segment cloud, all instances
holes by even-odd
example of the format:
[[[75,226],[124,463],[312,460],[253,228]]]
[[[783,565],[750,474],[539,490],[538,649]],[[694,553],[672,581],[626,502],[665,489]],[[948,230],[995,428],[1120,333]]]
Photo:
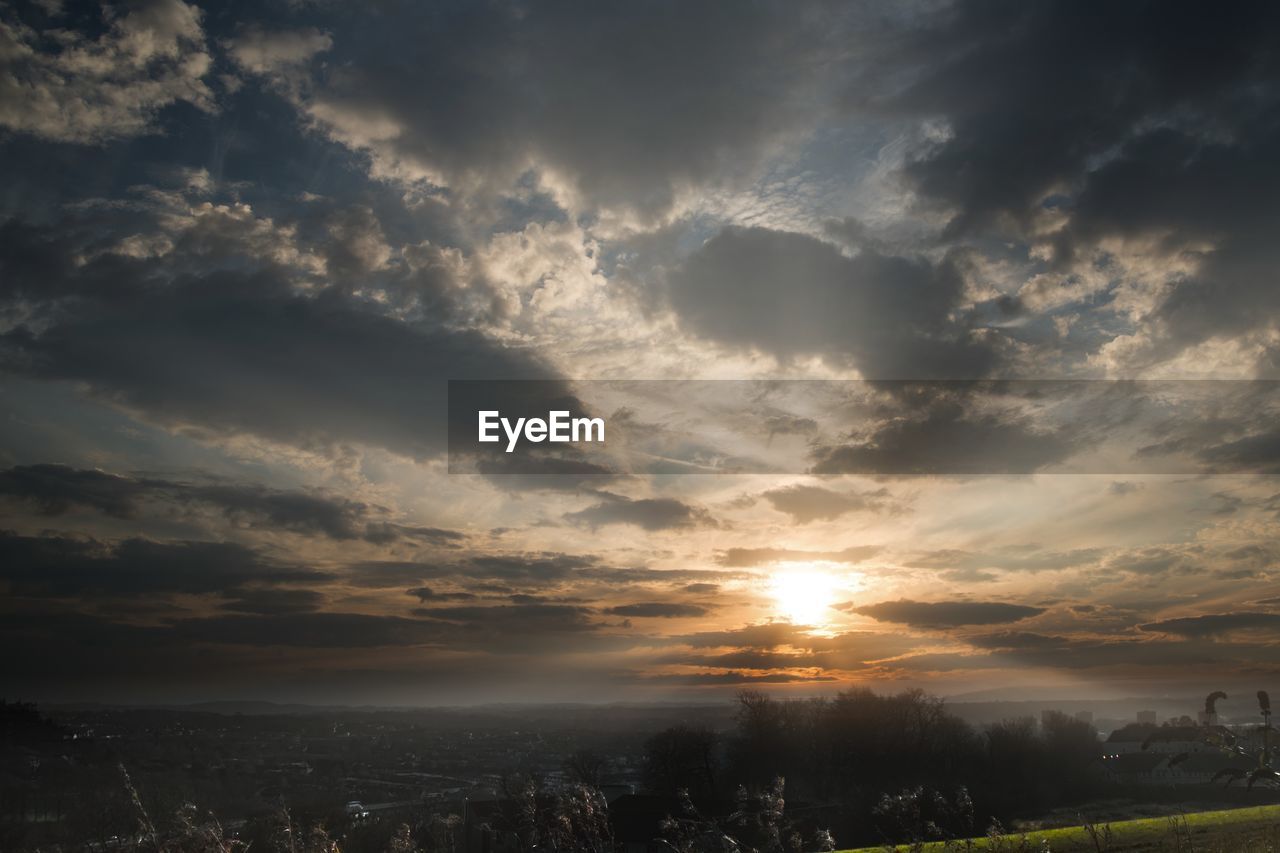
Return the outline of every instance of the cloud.
[[[692,604],[660,602],[643,602],[605,608],[604,612],[615,616],[646,618],[688,618],[708,615],[709,611],[708,607]]]
[[[446,378],[551,378],[551,372],[534,353],[503,345],[481,333],[387,313],[384,303],[357,298],[322,280],[303,290],[294,286],[296,277],[310,277],[295,241],[268,220],[255,220],[247,210],[205,209],[176,236],[183,242],[161,257],[138,258],[100,252],[81,265],[67,264],[66,254],[81,254],[84,235],[74,230],[8,225],[0,259],[1,288],[37,297],[47,319],[37,328],[20,325],[0,335],[0,358],[7,368],[34,378],[82,383],[96,396],[162,424],[212,437],[248,434],[325,453],[342,443],[369,444],[419,458],[442,453],[446,444]],[[58,298],[75,293],[75,302]]]
[[[267,31],[257,26],[250,26],[226,43],[228,53],[241,68],[252,73],[271,74],[304,63],[315,55],[331,48],[333,43],[331,35],[314,28],[294,30]]]
[[[233,615],[177,620],[165,629],[157,629],[156,634],[187,642],[258,646],[279,646],[332,649],[342,648],[361,649],[391,646],[414,646],[440,642],[443,634],[439,626],[430,622],[402,617],[351,613],[321,612],[294,612],[271,615]]]
[[[541,581],[566,578],[578,571],[596,566],[598,561],[595,557],[557,553],[532,554],[478,555],[470,558],[458,569],[469,576],[512,581],[528,580]]]
[[[867,249],[850,259],[831,245],[804,235],[757,228],[728,227],[709,240],[669,274],[665,295],[686,328],[707,339],[738,347],[759,349],[784,359],[818,355],[838,364],[850,363],[869,379],[978,378],[994,364],[994,351],[950,319],[961,298],[964,280],[952,259],[935,265],[923,260],[886,256]]]
[[[480,605],[454,605],[416,609],[413,614],[449,633],[450,645],[501,648],[514,653],[523,653],[519,641],[534,642],[538,641],[557,642],[585,634],[596,633],[603,625],[595,620],[593,611],[585,606],[553,603],[526,603],[494,606]]]
[[[905,624],[915,627],[936,628],[998,624],[1020,621],[1046,612],[1046,608],[998,602],[972,602],[968,601],[924,602],[901,599],[870,605],[848,607],[848,611],[883,621]]]
[[[135,518],[147,500],[175,506],[202,504],[223,512],[228,519],[248,522],[251,526],[285,530],[306,535],[321,535],[337,540],[363,539],[380,544],[406,538],[439,547],[455,547],[466,538],[456,531],[396,524],[370,518],[377,510],[365,504],[325,494],[280,490],[252,484],[181,482],[152,477],[130,477],[54,464],[16,466],[0,472],[0,495],[31,503],[46,515],[63,515],[73,506],[87,507],[118,518]]]
[[[1171,634],[1191,638],[1210,638],[1223,636],[1239,631],[1265,631],[1269,633],[1280,631],[1280,614],[1265,612],[1249,612],[1245,611],[1175,618],[1146,624],[1138,626],[1140,630],[1155,633]]]
[[[149,0],[117,16],[104,9],[102,22],[84,30],[66,26],[68,22],[47,18],[39,25],[9,14],[0,20],[0,127],[58,142],[97,143],[151,132],[160,109],[183,101],[208,112],[214,109],[213,95],[204,81],[212,66],[212,57],[206,52],[200,9],[177,0]]]
[[[1061,571],[1065,569],[1094,567],[1108,556],[1106,549],[1086,548],[1057,551],[1033,545],[1020,545],[996,548],[986,552],[973,552],[956,549],[943,549],[916,554],[902,563],[907,567],[943,570],[948,572],[975,575],[989,569],[1011,572]]]
[[[111,474],[96,470],[81,470],[55,464],[39,464],[13,467],[0,472],[0,495],[28,502],[35,506],[42,514],[52,516],[65,514],[73,507],[87,507],[117,518],[128,518],[136,515],[139,501],[148,490],[145,484],[131,478]]]
[[[780,548],[731,548],[717,554],[716,561],[719,565],[730,567],[750,567],[781,562],[807,562],[811,561],[845,563],[859,563],[871,558],[882,550],[882,546],[852,546],[839,551],[814,551]]]
[[[705,510],[672,498],[631,499],[621,496],[609,495],[605,500],[583,510],[566,514],[565,518],[571,522],[593,528],[606,525],[617,524],[633,525],[649,531],[669,530],[714,525],[714,521]]]
[[[1076,441],[1067,427],[1044,430],[1027,417],[1003,413],[970,411],[974,404],[944,398],[925,405],[922,410],[887,420],[860,442],[815,448],[813,474],[913,475],[922,474],[1028,474],[1064,460],[1076,450]]]
[[[84,537],[56,536],[24,536],[11,532],[0,532],[0,576],[16,594],[32,596],[72,597],[97,595],[111,597],[171,593],[207,594],[224,592],[253,584],[325,583],[331,576],[313,569],[274,561],[245,546],[229,543],[187,541],[166,543],[137,538],[108,543]]]
[[[1117,310],[1142,324],[1132,335],[1111,334],[1102,361],[1125,373],[1160,363],[1199,343],[1271,326],[1277,302],[1268,274],[1277,260],[1273,234],[1280,174],[1274,169],[1280,138],[1272,120],[1280,90],[1269,34],[1278,23],[1276,10],[1264,3],[1241,6],[1226,15],[1205,16],[1196,8],[1147,3],[1110,8],[1102,16],[1085,21],[1069,1],[1026,5],[963,2],[919,27],[891,62],[913,81],[879,102],[881,109],[936,121],[944,130],[911,154],[904,173],[920,198],[949,216],[946,237],[972,239],[993,235],[1041,244],[1065,274],[1086,278],[1091,264],[1128,256],[1112,271],[1130,269],[1163,285],[1154,291],[1145,285]],[[1108,300],[1129,291],[1125,283],[1086,289]],[[1201,55],[1196,74],[1187,73],[1184,56]],[[1258,366],[1274,371],[1274,346]]]
[[[598,577],[626,583],[629,570],[601,566],[598,558],[588,555],[575,555],[552,552],[532,552],[528,553],[481,553],[446,562],[362,561],[350,564],[344,576],[348,583],[369,588],[393,588],[420,585],[424,580],[446,579],[469,582],[468,587],[475,587],[478,582],[500,582],[501,586],[497,591],[506,594],[512,591],[509,585],[547,585],[582,577]],[[648,577],[642,570],[641,576]]]
[[[258,587],[237,590],[230,594],[223,606],[225,610],[269,616],[317,611],[325,603],[326,597],[316,590],[292,588]]]
[[[1216,98],[1273,70],[1256,60],[1270,45],[1262,34],[1274,21],[1274,11],[1258,6],[1209,20],[1194,9],[1144,5],[1112,9],[1101,19],[1083,21],[1069,2],[1052,2],[1033,7],[966,2],[924,24],[915,34],[926,55],[903,49],[901,58],[921,62],[915,81],[892,98],[894,108],[945,118],[951,133],[919,154],[906,170],[921,192],[956,209],[950,230],[960,232],[996,223],[1003,216],[1026,222],[1049,193],[1072,184],[1098,165],[1090,160],[1130,139],[1162,132],[1153,119],[1181,111],[1207,122]],[[1187,74],[1181,57],[1208,44],[1218,48],[1205,58],[1201,74]],[[1239,114],[1216,114],[1225,121],[1244,119],[1253,111],[1242,104]],[[1063,62],[1072,62],[1080,73],[1061,75]]]
[[[830,520],[855,511],[883,511],[888,505],[888,491],[884,489],[863,493],[842,493],[816,486],[797,484],[764,492],[761,496],[767,500],[773,508],[790,516],[796,523],[805,524],[820,520]]]
[[[530,455],[526,453],[517,458],[484,458],[476,461],[477,471],[488,480],[501,488],[510,491],[542,490],[553,491],[575,491],[588,486],[597,489],[620,478],[618,473],[602,465],[582,459],[556,456]]]
[[[532,168],[562,196],[651,218],[668,212],[686,187],[746,180],[764,154],[804,129],[817,90],[827,86],[821,59],[839,49],[821,9],[802,15],[782,5],[762,5],[728,16],[715,8],[670,3],[640,7],[618,5],[583,15],[569,3],[522,3],[514,5],[485,3],[461,7],[398,5],[394,15],[340,14],[324,23],[335,35],[329,57],[333,69],[286,93],[316,129],[371,158],[374,173],[470,189],[487,183],[505,189]]]
[[[1265,431],[1251,434],[1240,438],[1203,448],[1196,455],[1209,466],[1211,471],[1242,472],[1264,474],[1280,474],[1280,430],[1270,429]]]
[[[716,672],[682,673],[647,675],[642,677],[644,681],[652,683],[695,686],[712,685],[755,684],[828,683],[838,681],[834,676],[822,674],[774,673],[756,673],[737,671],[720,671]]]
[[[1109,638],[1077,638],[1016,631],[966,637],[966,642],[983,653],[923,653],[894,659],[891,666],[904,672],[943,672],[959,670],[1038,667],[1070,670],[1107,668],[1132,685],[1134,676],[1152,676],[1162,669],[1174,684],[1185,685],[1191,667],[1202,667],[1207,676],[1221,679],[1232,670],[1256,672],[1258,668],[1270,669],[1280,662],[1273,644],[1228,643],[1224,642],[1206,643],[1202,639],[1167,641],[1155,639]]]
[[[465,601],[474,600],[479,597],[475,593],[458,591],[450,592],[443,592],[437,591],[430,587],[423,586],[407,590],[407,594],[416,596],[422,603],[440,601]]]
[[[740,628],[704,631],[676,637],[672,641],[697,648],[732,647],[755,647],[772,648],[782,645],[794,645],[800,648],[810,648],[809,643],[815,641],[808,632],[787,622],[769,622]]]
[[[920,641],[900,635],[856,631],[777,644],[736,644],[728,637],[729,642],[712,644],[730,649],[708,655],[695,646],[692,652],[683,651],[671,653],[658,658],[654,663],[715,668],[742,669],[775,669],[820,668],[827,670],[851,671],[864,670],[878,662],[913,651],[921,645]]]

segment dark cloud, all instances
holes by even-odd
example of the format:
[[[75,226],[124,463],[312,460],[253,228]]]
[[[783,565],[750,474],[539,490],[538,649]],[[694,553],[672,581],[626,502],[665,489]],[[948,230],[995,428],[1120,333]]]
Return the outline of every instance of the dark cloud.
[[[597,632],[604,625],[596,620],[590,608],[578,605],[547,603],[528,603],[505,605],[454,605],[416,609],[413,614],[450,633],[450,642],[503,648],[511,652],[520,652],[519,640],[531,642],[542,640],[553,641]]]
[[[891,419],[857,443],[816,448],[813,472],[817,474],[866,474],[887,475],[1026,474],[1064,460],[1077,449],[1077,443],[1069,429],[1045,430],[1026,416],[973,411],[969,405],[943,399],[914,414]]]
[[[560,657],[532,658],[517,638],[510,655],[470,646],[466,655],[434,654],[439,626],[400,618],[337,614],[300,614],[287,617],[246,617],[241,621],[183,625],[181,632],[169,627],[145,627],[107,622],[90,615],[53,611],[7,614],[0,622],[0,641],[6,649],[37,648],[41,654],[0,656],[0,678],[8,688],[45,697],[88,695],[101,702],[137,703],[139,696],[157,697],[155,701],[200,701],[233,690],[246,695],[328,704],[358,695],[364,703],[384,705],[462,704],[475,701],[476,691],[488,689],[486,701],[508,702],[514,684],[524,702],[561,700],[564,686],[576,683],[586,691],[599,690],[602,673],[567,670]],[[234,637],[250,634],[269,644],[258,645],[236,642]]]
[[[444,633],[438,624],[404,617],[332,612],[288,612],[274,615],[234,615],[178,620],[166,628],[156,630],[157,638],[167,637],[185,642],[256,646],[284,646],[325,649],[423,645],[441,642]]]
[[[437,601],[463,601],[474,600],[479,597],[474,593],[462,591],[441,592],[425,586],[407,590],[407,594],[415,596],[423,603]]]
[[[596,566],[598,562],[597,557],[554,553],[532,553],[515,555],[478,555],[470,558],[459,568],[468,576],[511,581],[544,581],[568,578],[577,571]]]
[[[702,526],[712,526],[716,523],[705,510],[673,498],[657,498],[631,499],[616,495],[607,495],[604,500],[586,509],[566,514],[565,519],[592,528],[613,524],[629,524],[651,531],[678,529]]]
[[[1180,113],[1206,125],[1243,118],[1256,106],[1240,90],[1271,77],[1277,69],[1269,53],[1276,10],[1263,3],[1244,3],[1223,14],[1209,16],[1193,4],[1140,3],[1107,10],[1102,18],[1084,15],[1072,3],[963,2],[920,26],[918,52],[903,51],[903,59],[923,61],[916,80],[893,99],[897,108],[946,118],[951,131],[948,137],[920,155],[906,170],[921,192],[956,209],[951,232],[961,233],[998,223],[1002,217],[1028,223],[1047,196],[1063,187],[1072,187],[1098,165],[1090,159],[1159,133]],[[1188,67],[1185,57],[1198,55],[1194,68]]]
[[[796,523],[805,524],[819,520],[830,520],[851,512],[868,511],[878,512],[890,507],[888,490],[884,489],[863,493],[844,493],[816,486],[797,484],[764,492],[761,496],[775,509],[791,516]]]
[[[369,519],[377,508],[331,495],[274,489],[251,484],[180,482],[151,477],[130,477],[52,464],[17,466],[0,472],[0,495],[31,503],[46,515],[62,515],[74,506],[88,507],[119,518],[136,518],[144,501],[150,500],[175,505],[204,504],[224,513],[231,520],[248,522],[251,526],[285,530],[308,535],[322,535],[338,540],[363,539],[380,544],[406,538],[439,547],[455,547],[466,538],[456,531],[396,524]]]
[[[56,536],[22,536],[12,532],[0,532],[0,577],[13,593],[32,596],[74,597],[83,596],[125,596],[173,593],[218,593],[256,583],[325,583],[332,577],[309,568],[279,563],[243,546],[231,543],[203,542],[158,542],[137,538],[108,543],[84,537]]]
[[[1270,429],[1229,441],[1206,447],[1196,454],[1207,465],[1209,470],[1217,472],[1272,474],[1280,473],[1280,430]]]
[[[789,561],[801,562],[812,561],[846,563],[859,563],[871,558],[884,549],[879,546],[851,546],[839,551],[811,551],[781,548],[731,548],[716,555],[716,563],[728,567],[749,567]]]
[[[966,637],[966,641],[982,654],[930,653],[911,655],[893,660],[892,665],[905,671],[932,672],[1009,667],[1039,667],[1071,670],[1105,668],[1127,675],[1129,679],[1145,670],[1161,669],[1173,672],[1173,677],[1184,685],[1189,667],[1211,667],[1216,678],[1233,669],[1272,668],[1280,662],[1273,644],[1206,642],[1201,638],[1167,641],[1150,638],[1077,638],[1016,631]]]
[[[1209,638],[1223,636],[1239,631],[1257,630],[1272,633],[1280,631],[1280,614],[1267,612],[1232,612],[1225,613],[1176,618],[1140,625],[1141,630],[1156,633],[1170,634],[1191,638]]]
[[[468,590],[505,594],[512,592],[512,586],[555,584],[578,577],[595,576],[609,578],[614,570],[600,565],[598,558],[590,555],[574,555],[551,552],[532,552],[511,554],[474,554],[447,562],[363,561],[349,564],[343,578],[351,584],[372,588],[388,588],[420,586],[427,580],[448,580],[466,585]],[[627,570],[616,570],[625,575]]]
[[[949,237],[969,237],[987,232],[1041,239],[1052,247],[1059,264],[1090,263],[1089,251],[1125,240],[1145,242],[1157,257],[1197,252],[1199,272],[1174,275],[1146,321],[1152,338],[1151,361],[1169,357],[1185,346],[1269,324],[1277,306],[1274,288],[1266,284],[1276,260],[1274,241],[1280,173],[1275,167],[1280,140],[1274,119],[1280,100],[1280,65],[1275,59],[1276,7],[1249,1],[1211,15],[1195,4],[1140,2],[1086,16],[1072,3],[963,2],[919,27],[916,49],[900,51],[915,80],[888,100],[893,109],[944,120],[947,134],[914,155],[905,172],[921,197],[950,212]]]
[[[803,235],[753,228],[728,228],[707,242],[668,277],[668,300],[684,324],[697,334],[726,344],[767,351],[783,359],[815,355],[855,365],[865,376],[878,379],[943,378],[976,378],[985,374],[994,362],[994,351],[950,319],[963,291],[963,278],[951,260],[935,266],[925,261],[879,255],[869,249],[849,259],[831,245]]]
[[[146,484],[133,479],[96,470],[80,470],[61,465],[41,464],[13,467],[0,472],[0,496],[31,502],[44,515],[55,516],[64,514],[73,507],[87,507],[118,518],[129,518],[137,512],[138,502],[148,490]]]
[[[323,285],[305,294],[292,286],[291,278],[304,272],[283,267],[274,260],[296,250],[283,235],[246,221],[245,211],[213,211],[182,233],[180,247],[162,257],[137,259],[95,250],[87,264],[69,265],[64,257],[86,251],[72,231],[19,229],[0,251],[0,278],[8,289],[39,295],[48,317],[37,328],[20,325],[0,336],[0,358],[8,368],[39,379],[83,382],[96,396],[165,424],[215,436],[247,433],[306,448],[327,450],[336,442],[369,443],[419,457],[443,452],[446,436],[446,378],[548,378],[550,373],[533,353],[506,348],[474,330],[450,328],[431,320],[390,317],[376,302],[348,296],[341,286]],[[74,302],[56,298],[74,292]]]
[[[315,590],[290,588],[267,587],[242,589],[236,590],[223,605],[224,609],[238,612],[265,615],[276,615],[318,611],[326,600],[323,594]]]
[[[1020,621],[1046,612],[1046,608],[999,602],[974,602],[966,601],[924,602],[903,599],[870,605],[847,607],[851,612],[871,617],[879,621],[901,623],[915,627],[936,628],[998,624]]]
[[[642,602],[606,608],[604,612],[613,615],[627,617],[652,618],[688,618],[708,615],[709,611],[708,607],[692,604],[668,602]]]
[[[305,87],[286,90],[317,127],[356,149],[371,152],[378,172],[430,176],[438,184],[494,182],[511,185],[530,167],[545,171],[592,204],[627,209],[649,216],[666,212],[682,187],[745,178],[764,151],[802,126],[817,89],[827,83],[821,58],[846,49],[834,39],[823,7],[802,15],[781,4],[764,4],[726,16],[718,7],[677,4],[602,7],[585,16],[572,3],[486,4],[424,7],[401,3],[379,15],[338,14],[321,22],[335,36],[324,67]]]

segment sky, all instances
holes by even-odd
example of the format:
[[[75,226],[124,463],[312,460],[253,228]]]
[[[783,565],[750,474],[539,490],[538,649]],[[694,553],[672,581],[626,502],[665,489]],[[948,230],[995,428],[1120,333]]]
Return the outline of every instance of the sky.
[[[1096,697],[1273,687],[1280,670],[1280,438],[1274,382],[1280,375],[1280,6],[1271,3],[865,2],[443,3],[153,0],[117,6],[47,1],[0,5],[0,656],[5,693],[40,701],[161,702],[248,699],[358,705],[721,700],[746,687],[792,696],[826,695],[849,687]],[[448,455],[448,380],[539,380],[605,416],[621,447],[536,456],[534,473]]]

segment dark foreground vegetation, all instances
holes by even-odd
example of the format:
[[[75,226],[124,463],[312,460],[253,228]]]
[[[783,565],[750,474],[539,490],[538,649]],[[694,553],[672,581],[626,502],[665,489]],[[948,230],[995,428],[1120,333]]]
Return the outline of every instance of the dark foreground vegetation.
[[[1122,794],[1102,770],[1098,734],[1090,724],[1056,713],[974,728],[949,712],[942,702],[917,690],[886,696],[855,689],[827,699],[780,701],[752,691],[740,695],[734,715],[708,725],[691,719],[644,733],[558,740],[547,731],[513,733],[565,751],[553,773],[537,770],[536,753],[501,752],[513,764],[502,772],[459,782],[452,795],[407,791],[381,811],[345,803],[374,758],[352,759],[325,777],[321,755],[304,764],[306,783],[268,785],[238,799],[227,768],[242,757],[220,756],[207,744],[181,759],[182,772],[148,772],[156,760],[135,743],[100,740],[69,751],[67,729],[24,706],[9,706],[3,733],[6,759],[0,797],[0,850],[89,851],[353,853],[380,851],[626,853],[797,853],[897,843],[920,846],[949,839],[1015,838],[1001,829],[1015,820]],[[467,752],[481,742],[476,731],[443,735],[431,742],[379,721],[367,748],[407,767],[441,767],[447,752],[459,776],[469,768]],[[262,723],[290,738],[289,727],[339,729],[343,722],[282,716]],[[398,754],[411,748],[424,753],[406,764]],[[634,781],[626,786],[612,784],[630,772]]]

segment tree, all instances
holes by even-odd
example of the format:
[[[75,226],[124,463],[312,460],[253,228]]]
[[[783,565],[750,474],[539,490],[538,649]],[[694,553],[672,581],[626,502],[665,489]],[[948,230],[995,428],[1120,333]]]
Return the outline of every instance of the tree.
[[[604,770],[607,764],[607,760],[590,748],[584,748],[574,752],[564,762],[565,771],[573,782],[595,788],[600,786]]]
[[[646,741],[643,776],[646,787],[654,793],[673,795],[685,789],[695,798],[714,797],[717,789],[716,735],[708,729],[676,726],[658,733]]]

